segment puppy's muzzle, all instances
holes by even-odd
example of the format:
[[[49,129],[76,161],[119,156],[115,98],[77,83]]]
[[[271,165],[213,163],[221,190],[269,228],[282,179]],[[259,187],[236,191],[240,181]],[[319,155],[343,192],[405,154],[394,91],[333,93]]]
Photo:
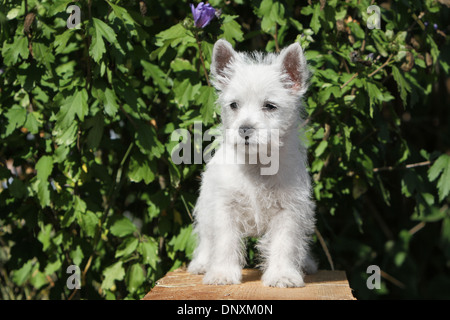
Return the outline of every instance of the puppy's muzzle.
[[[255,129],[251,127],[245,126],[241,126],[239,129],[239,135],[243,138],[247,139],[254,133]]]
[[[245,139],[245,144],[247,145],[249,144],[249,140],[250,136],[254,133],[255,129],[251,127],[247,126],[241,126],[239,129],[239,135],[243,138]]]

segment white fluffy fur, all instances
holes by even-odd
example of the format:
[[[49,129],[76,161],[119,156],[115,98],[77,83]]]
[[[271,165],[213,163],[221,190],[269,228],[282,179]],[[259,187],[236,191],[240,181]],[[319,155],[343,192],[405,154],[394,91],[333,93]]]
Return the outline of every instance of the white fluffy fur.
[[[265,285],[279,287],[304,287],[303,274],[317,271],[317,265],[309,254],[309,241],[315,225],[314,211],[315,205],[311,198],[311,187],[310,178],[306,168],[307,162],[305,148],[300,142],[298,127],[301,120],[301,99],[307,88],[308,70],[301,46],[296,43],[281,51],[279,55],[272,54],[264,55],[259,53],[247,54],[235,52],[229,43],[220,39],[214,46],[211,69],[215,85],[219,94],[218,102],[222,108],[222,127],[224,139],[202,176],[201,190],[194,212],[195,221],[194,228],[198,242],[193,259],[188,268],[189,272],[196,274],[204,274],[204,284],[238,284],[241,280],[241,270],[245,264],[245,237],[254,236],[260,238],[257,247],[261,256],[262,280]],[[262,133],[249,138],[250,146],[267,145],[270,139],[264,133],[271,129],[278,129],[280,138],[279,149],[279,171],[274,175],[261,175],[261,163],[251,164],[225,163],[213,161],[225,154],[237,154],[237,145],[244,144],[245,139],[239,136],[238,129],[244,125],[250,126]],[[268,111],[263,108],[267,101],[277,106],[276,110]],[[234,101],[238,109],[229,108]]]

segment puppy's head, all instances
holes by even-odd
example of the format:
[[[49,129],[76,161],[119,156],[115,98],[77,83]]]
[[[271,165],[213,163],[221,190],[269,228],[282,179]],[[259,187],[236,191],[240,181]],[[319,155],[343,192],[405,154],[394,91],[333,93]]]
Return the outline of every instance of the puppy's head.
[[[298,127],[300,101],[307,89],[307,82],[309,74],[302,48],[299,44],[295,43],[284,49],[278,55],[257,53],[247,54],[236,52],[226,40],[218,40],[214,46],[211,70],[213,77],[213,83],[219,94],[219,103],[222,108],[222,121],[225,132],[225,141],[232,144],[259,145],[266,145],[274,142],[270,134],[276,130],[280,146],[287,132]]]

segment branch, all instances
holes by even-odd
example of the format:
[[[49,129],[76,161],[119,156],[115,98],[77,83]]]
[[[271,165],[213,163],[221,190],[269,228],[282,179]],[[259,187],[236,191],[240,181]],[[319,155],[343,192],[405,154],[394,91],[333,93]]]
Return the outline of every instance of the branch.
[[[276,22],[275,27],[275,34],[273,35],[275,43],[275,48],[277,53],[281,52],[280,51],[278,40],[278,26]]]
[[[355,78],[358,76],[358,72],[356,72],[353,76],[340,87],[342,89]]]
[[[372,77],[374,75],[382,69],[389,63],[393,56],[393,54],[391,54],[385,62],[386,63],[384,63],[378,68],[373,72],[372,73],[368,75],[368,77]]]
[[[198,46],[200,59],[203,67],[204,72],[208,86],[211,87],[211,84],[208,75],[205,65],[204,59],[203,57],[203,53],[201,47],[201,43],[198,37],[198,35],[197,31],[194,31],[195,38]]]
[[[368,77],[372,77],[374,75],[386,66],[391,60],[393,56],[393,54],[391,54],[385,62],[379,67],[374,71],[368,75]],[[358,76],[358,72],[356,72],[351,78],[340,87],[342,89],[349,84],[352,80]]]
[[[334,271],[334,264],[328,249],[324,240],[322,236],[317,228],[315,228],[315,232],[322,247],[326,255],[332,271],[333,269]]]
[[[408,169],[418,167],[427,166],[432,164],[432,161],[423,161],[423,162],[408,164],[404,166],[398,167],[390,166],[375,168],[374,167],[373,172],[391,171],[404,169]],[[353,171],[349,171],[347,174],[347,176],[352,176],[356,173]]]
[[[388,166],[384,167],[376,168],[373,169],[373,172],[388,171],[392,171],[398,169],[407,169],[417,167],[426,166],[431,164],[431,161],[426,161],[422,162],[405,165],[404,167],[398,167]]]

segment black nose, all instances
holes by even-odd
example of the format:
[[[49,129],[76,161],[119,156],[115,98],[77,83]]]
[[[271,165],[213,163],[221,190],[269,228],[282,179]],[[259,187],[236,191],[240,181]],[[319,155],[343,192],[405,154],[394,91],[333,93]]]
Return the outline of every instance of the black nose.
[[[254,133],[254,128],[247,126],[241,126],[239,129],[239,135],[244,138],[247,138],[252,135],[253,131]]]

